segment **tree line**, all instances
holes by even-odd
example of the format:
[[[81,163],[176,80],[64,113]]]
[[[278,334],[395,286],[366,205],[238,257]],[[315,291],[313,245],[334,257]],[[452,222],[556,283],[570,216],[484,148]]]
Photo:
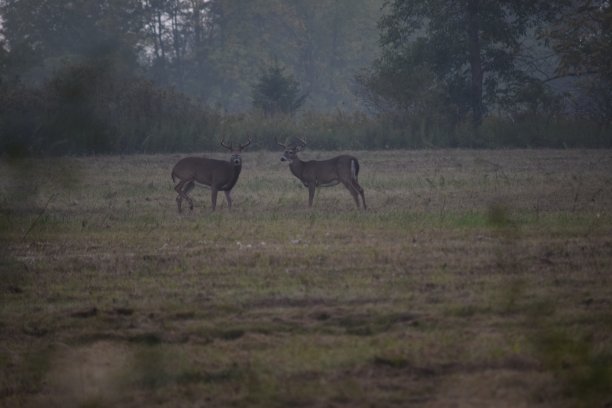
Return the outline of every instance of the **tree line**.
[[[465,0],[450,2],[440,1],[396,0],[389,3],[389,12],[380,21],[382,54],[369,69],[361,73],[358,78],[367,93],[366,99],[380,111],[398,111],[405,116],[417,116],[432,122],[449,124],[451,128],[468,120],[477,133],[487,116],[496,118],[511,117],[515,119],[527,116],[550,119],[557,115],[573,115],[609,128],[611,122],[612,80],[612,8],[609,1],[509,1]],[[565,89],[568,78],[580,78],[571,82],[572,89]],[[566,78],[566,83],[553,86],[552,81]]]
[[[612,8],[607,0],[516,1],[462,0],[453,2],[414,0],[101,0],[0,0],[0,149],[11,154],[83,154],[214,150],[221,136],[239,139],[250,133],[260,142],[255,147],[273,147],[274,138],[306,137],[313,148],[371,148],[580,146],[612,147]]]

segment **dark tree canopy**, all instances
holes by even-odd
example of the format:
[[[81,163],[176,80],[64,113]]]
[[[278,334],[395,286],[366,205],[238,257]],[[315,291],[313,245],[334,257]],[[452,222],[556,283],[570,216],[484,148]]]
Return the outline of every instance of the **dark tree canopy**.
[[[45,76],[62,65],[96,59],[112,59],[114,62],[135,67],[139,53],[138,34],[142,23],[141,2],[137,0],[108,0],[104,1],[70,0],[4,0],[0,5],[3,21],[1,33],[4,37],[11,54],[9,72],[15,75],[26,75],[27,79],[38,79]]]
[[[216,145],[219,134],[258,134],[266,138],[308,135],[310,141],[323,148],[458,146],[610,146],[612,121],[611,8],[609,0],[496,0],[242,0],[0,0],[0,149],[44,154],[191,150]]]
[[[550,16],[552,10],[545,2],[520,1],[461,0],[450,2],[439,0],[396,0],[389,3],[385,17],[380,21],[382,54],[370,72],[361,75],[360,81],[367,89],[370,100],[379,105],[389,104],[410,111],[436,110],[457,120],[461,120],[469,115],[477,126],[488,108],[492,108],[502,97],[529,80],[531,74],[520,61],[525,55],[521,44],[530,29],[538,22]]]
[[[290,67],[297,80],[310,90],[310,110],[327,110],[340,104],[351,109],[358,108],[359,100],[351,91],[354,70],[369,65],[376,55],[377,22],[382,0],[318,0],[314,8],[311,0],[101,0],[0,0],[0,40],[11,55],[11,72],[27,80],[49,77],[59,65],[104,57],[152,79],[161,86],[174,88],[186,94],[230,112],[245,111],[251,108],[249,98],[252,84],[257,80],[261,70],[277,58],[283,66]]]
[[[284,69],[277,62],[262,74],[258,82],[254,85],[252,99],[254,108],[261,110],[267,116],[272,116],[280,113],[293,115],[304,103],[307,95],[302,92],[298,83],[292,75],[286,74]]]
[[[612,81],[612,6],[608,0],[587,0],[580,2],[572,2],[564,7],[555,17],[554,22],[543,32],[542,37],[549,41],[559,57],[560,62],[557,71],[558,75],[573,75],[596,74],[606,78]]]

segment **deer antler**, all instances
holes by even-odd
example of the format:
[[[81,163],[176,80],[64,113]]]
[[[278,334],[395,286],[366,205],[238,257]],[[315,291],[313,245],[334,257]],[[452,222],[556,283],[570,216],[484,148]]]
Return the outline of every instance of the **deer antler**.
[[[229,146],[224,143],[224,136],[223,136],[220,143],[222,147],[223,147],[231,151],[233,150],[233,143],[232,145],[231,141]]]
[[[283,144],[280,143],[276,137],[275,136],[275,140],[277,144],[285,149],[287,148],[287,145]]]
[[[306,146],[306,141],[296,136],[295,138],[302,144],[298,146],[296,146],[296,148],[298,151],[302,151]]]
[[[250,135],[249,134],[247,143],[243,145],[244,144],[240,144],[239,146],[240,150],[242,150],[251,144],[252,140],[252,136]]]

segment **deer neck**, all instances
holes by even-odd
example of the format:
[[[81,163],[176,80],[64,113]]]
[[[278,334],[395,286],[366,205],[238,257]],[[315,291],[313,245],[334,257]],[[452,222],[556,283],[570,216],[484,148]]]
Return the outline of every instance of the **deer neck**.
[[[303,172],[304,162],[300,160],[300,159],[296,157],[289,165],[289,167],[293,175],[297,177],[299,179],[303,181]]]
[[[232,165],[232,173],[230,179],[227,184],[223,185],[220,190],[224,191],[232,189],[236,183],[239,177],[241,170],[242,166],[241,165],[237,166]]]

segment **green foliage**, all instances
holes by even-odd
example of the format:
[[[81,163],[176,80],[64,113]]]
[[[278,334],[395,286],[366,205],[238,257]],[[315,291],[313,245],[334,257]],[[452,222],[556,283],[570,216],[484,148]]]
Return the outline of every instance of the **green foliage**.
[[[556,72],[561,75],[567,75],[596,74],[608,79],[612,79],[612,33],[610,29],[612,22],[612,7],[609,1],[599,0],[582,0],[568,3],[561,11],[550,26],[542,32],[541,36],[551,43],[552,47],[561,59]]]
[[[606,402],[612,386],[612,356],[594,346],[590,335],[579,334],[541,322],[537,322],[538,331],[532,338],[533,344],[544,367],[554,373],[556,380],[561,382],[565,393],[577,399],[580,403],[576,405],[580,407],[597,406]]]
[[[436,116],[452,127],[470,118],[475,125],[480,125],[483,115],[497,107],[503,98],[507,99],[514,96],[511,92],[516,86],[525,82],[532,74],[528,69],[531,65],[520,62],[519,57],[529,61],[521,42],[525,37],[530,26],[545,19],[543,9],[548,9],[543,2],[500,2],[395,0],[389,3],[388,12],[380,21],[382,55],[369,71],[362,72],[358,77],[366,99],[378,109],[399,111],[403,115]]]
[[[106,57],[126,66],[135,66],[138,52],[137,44],[138,36],[134,35],[140,28],[142,22],[140,10],[141,1],[135,0],[110,0],[106,2],[62,0],[42,0],[22,1],[8,0],[0,4],[0,12],[3,22],[0,31],[6,40],[11,56],[9,73],[15,76],[38,80],[47,76],[66,58],[77,61],[84,59]]]
[[[298,137],[307,140],[309,147],[320,150],[375,149],[412,149],[458,147],[482,148],[543,147],[566,148],[564,147],[612,147],[612,133],[607,129],[587,120],[558,116],[548,116],[537,113],[518,114],[514,117],[489,116],[485,118],[479,130],[475,131],[469,122],[463,122],[453,128],[426,117],[411,117],[399,119],[392,115],[382,115],[374,117],[361,113],[346,113],[339,111],[332,114],[319,113],[310,111],[293,118],[287,116],[267,117],[255,114],[225,116],[223,130],[229,138],[241,139],[247,134],[252,134],[256,143],[253,148],[279,149],[274,140],[282,141]]]
[[[232,0],[186,0],[164,1],[112,0],[103,2],[62,0],[35,0],[27,2],[8,0],[0,3],[0,13],[3,22],[0,37],[10,51],[9,75],[38,79],[47,77],[66,57],[76,61],[105,56],[152,79],[158,85],[173,87],[212,106],[220,106],[229,111],[244,111],[249,109],[251,88],[263,68],[276,58],[285,66],[290,67],[297,80],[306,86],[312,96],[311,108],[321,110],[340,105],[353,109],[359,107],[359,101],[351,91],[353,69],[370,64],[376,53],[376,23],[383,0],[320,0],[314,8],[310,0],[254,0],[247,2],[236,2]]]
[[[314,8],[310,0],[254,0],[246,2],[227,0],[197,1],[179,0],[171,2],[144,2],[145,26],[141,33],[143,43],[150,47],[147,56],[151,63],[151,72],[156,81],[173,86],[212,105],[218,105],[229,111],[244,111],[251,108],[250,97],[252,86],[258,79],[262,70],[274,60],[291,69],[297,80],[309,90],[311,108],[326,109],[341,104],[354,108],[360,104],[351,91],[352,81],[350,71],[356,66],[364,66],[370,63],[376,52],[376,19],[383,0],[319,0]]]
[[[94,62],[75,66],[66,66],[40,88],[0,85],[0,128],[3,136],[0,140],[0,150],[12,157],[43,154],[51,155],[215,150],[222,135],[231,140],[243,140],[248,135],[253,135],[255,142],[252,148],[277,149],[275,141],[298,137],[307,139],[311,148],[328,150],[451,147],[612,147],[612,136],[608,129],[591,120],[561,116],[545,109],[539,104],[532,104],[510,117],[487,116],[476,133],[468,121],[450,127],[440,116],[426,115],[399,117],[392,115],[369,116],[363,113],[349,113],[338,111],[329,114],[308,111],[294,117],[290,115],[240,114],[219,114],[177,92],[157,88],[149,81],[122,74],[110,66]]]
[[[285,74],[284,69],[276,62],[273,66],[269,67],[262,75],[257,83],[253,87],[253,97],[252,95],[253,106],[261,111],[267,116],[274,116],[278,114],[287,114],[292,115],[304,104],[307,94],[303,94],[297,81],[289,74]]]
[[[126,1],[0,0],[0,150],[13,157],[31,154],[81,154],[215,150],[221,135],[243,140],[246,134],[255,134],[259,147],[275,148],[274,138],[305,137],[313,147],[321,149],[370,149],[448,147],[610,147],[612,118],[607,31],[610,9],[608,2],[547,2],[509,1],[476,3],[465,0],[455,2],[402,0],[388,1],[380,27],[382,51],[378,59],[376,23],[384,0],[320,0],[314,8],[310,0],[255,0],[243,3],[227,0]],[[525,53],[524,42],[532,44],[537,31],[553,16],[560,17],[540,35],[562,59],[557,75],[595,73],[578,81],[572,95],[558,94],[532,73],[545,69]],[[364,115],[361,98],[376,115]],[[566,28],[579,29],[580,39],[567,34]],[[478,43],[469,30],[478,27]],[[354,72],[360,87],[354,87]]]
[[[150,81],[124,74],[105,61],[96,60],[77,65],[69,65],[57,70],[53,77],[40,88],[28,88],[22,85],[13,86],[5,85],[0,97],[0,127],[4,136],[1,142],[0,148],[12,156],[21,156],[29,154],[86,154],[115,152],[122,153],[200,149],[209,149],[216,144],[215,136],[218,132],[219,117],[183,95],[173,91],[156,88]]]

